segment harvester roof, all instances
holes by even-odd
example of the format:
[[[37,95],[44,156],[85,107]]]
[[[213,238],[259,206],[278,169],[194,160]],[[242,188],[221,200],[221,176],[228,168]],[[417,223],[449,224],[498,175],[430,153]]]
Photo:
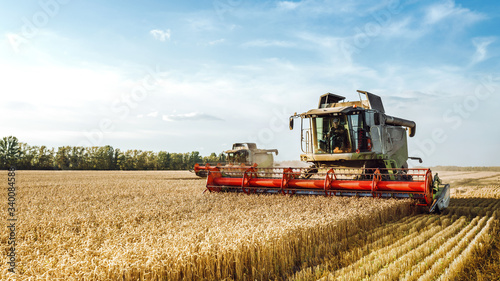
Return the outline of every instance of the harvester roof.
[[[347,114],[354,111],[359,111],[357,112],[364,110],[364,108],[362,107],[346,106],[343,106],[339,107],[322,108],[318,109],[312,109],[304,113],[303,112],[303,117],[309,118],[310,117],[325,115]]]
[[[358,93],[365,95],[366,99],[361,99],[361,95],[359,101],[345,101],[345,97],[331,93],[327,93],[321,96],[319,102],[317,109],[312,109],[306,112],[301,114],[301,116],[306,118],[324,115],[330,115],[347,114],[354,111],[357,112],[367,109],[373,109],[378,111],[381,113],[385,113],[385,110],[382,101],[380,97],[374,94],[364,91],[358,90]]]
[[[278,150],[276,149],[259,149],[255,143],[234,143],[232,148],[233,149],[224,151],[224,153],[236,153],[246,151],[251,151],[254,153],[264,153],[269,152],[273,153],[274,152],[277,156],[278,154]]]

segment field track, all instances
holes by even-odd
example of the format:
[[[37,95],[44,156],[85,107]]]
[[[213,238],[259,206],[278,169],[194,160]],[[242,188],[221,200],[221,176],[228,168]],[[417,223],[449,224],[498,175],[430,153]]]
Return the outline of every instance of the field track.
[[[473,280],[499,277],[499,245],[500,185],[490,185],[497,175],[475,176],[469,172],[470,179],[462,178],[455,173],[449,173],[450,180],[465,182],[472,185],[455,187],[450,208],[440,215],[417,214],[409,201],[362,198],[343,198],[268,196],[204,193],[204,181],[187,172],[162,172],[18,171],[16,180],[19,188],[17,197],[19,221],[16,240],[18,261],[15,275],[8,273],[5,261],[0,267],[2,279],[37,280],[41,279],[88,280],[232,280],[319,280]],[[0,237],[6,253],[8,235],[5,230]],[[0,198],[7,198],[6,191],[1,190]],[[0,216],[6,222],[6,209]],[[0,179],[7,183],[6,173]]]

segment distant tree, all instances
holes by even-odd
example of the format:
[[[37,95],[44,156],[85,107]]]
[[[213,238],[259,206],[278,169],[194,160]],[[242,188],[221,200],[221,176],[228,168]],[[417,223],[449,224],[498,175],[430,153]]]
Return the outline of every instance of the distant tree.
[[[12,165],[16,165],[18,160],[19,160],[21,153],[20,146],[17,138],[13,136],[8,136],[10,137],[5,137],[0,140],[0,163],[3,169],[7,169],[8,168]]]
[[[134,150],[128,150],[123,153],[123,154],[119,156],[118,163],[120,171],[121,170],[134,170],[135,168]]]
[[[203,162],[201,161],[203,160],[198,151],[194,151],[190,153],[188,163],[187,162],[188,169],[193,167],[195,163]]]
[[[75,170],[80,170],[84,169],[85,163],[84,164],[85,159],[84,156],[85,152],[85,148],[83,147],[71,147],[71,152],[69,156],[69,165],[70,169]]]
[[[122,170],[126,170],[126,157],[125,153],[118,149],[116,149],[115,152],[115,157],[116,161],[117,169]]]
[[[41,146],[38,151],[37,159],[36,164],[37,162],[36,169],[46,170],[55,168],[54,167],[54,150],[53,148],[49,150],[46,146]]]
[[[87,147],[85,151],[84,158],[87,161],[85,161],[87,164],[85,168],[86,169],[94,170],[98,169],[99,163],[99,159],[97,155],[99,148],[100,147],[94,146],[90,147]]]
[[[191,158],[191,153],[185,153],[183,154],[182,155],[182,164],[179,170],[183,170],[188,169],[190,168]],[[193,164],[194,166],[194,163]]]
[[[57,168],[57,169],[66,170],[70,168],[70,157],[71,147],[67,146],[63,146],[65,147],[59,147],[55,157],[55,164]]]
[[[113,169],[116,170],[120,169],[119,164],[120,162],[120,158],[123,154],[120,149],[119,150],[118,148],[114,150],[113,163]]]
[[[220,153],[218,157],[218,162],[220,163],[224,163],[226,160],[226,154],[222,153]]]
[[[98,147],[97,149],[94,153],[95,165],[95,169],[102,170],[112,170],[115,168],[114,165],[114,151],[113,147],[107,145],[103,147]]]
[[[138,155],[137,153],[136,169],[141,170],[156,170],[158,164],[157,157],[155,153],[151,151],[139,151]]]
[[[92,152],[90,147],[84,147],[81,152],[81,155],[79,155],[79,166],[81,170],[88,170],[92,169],[93,165]]]
[[[149,170],[158,170],[158,159],[157,154],[152,151],[148,151],[146,152],[147,156],[147,163],[146,168]]]
[[[167,152],[163,151],[160,151],[157,156],[158,168],[160,170],[166,170],[170,169],[171,161],[171,154]]]
[[[49,148],[45,146],[31,146],[25,143],[19,143],[17,138],[12,136],[0,138],[0,168],[4,169],[14,164],[19,169],[49,169],[92,170],[182,170],[191,169],[195,163],[204,163],[202,162],[219,163],[225,161],[225,155],[212,153],[209,157],[202,157],[198,151],[194,151],[187,153],[171,153],[164,151],[156,153],[152,151],[130,150],[123,152],[119,149],[115,149],[109,145],[98,147],[64,146],[58,147],[57,152],[53,148]]]
[[[135,170],[142,170],[145,164],[145,159],[141,159],[140,156],[142,154],[142,150],[138,150],[134,149],[133,151],[132,149],[132,164],[133,162],[132,169]]]
[[[144,151],[138,150],[138,151],[134,153],[135,161],[135,167],[133,167],[137,170],[145,170],[147,166],[147,153]]]
[[[25,143],[20,143],[20,155],[17,166],[18,169],[33,169],[35,158],[37,157],[38,149],[37,147],[32,147]]]
[[[183,169],[183,155],[179,153],[172,153],[171,158],[171,162],[170,169],[173,170],[179,170]]]
[[[211,153],[211,155],[207,157],[206,158],[204,162],[209,163],[216,164],[220,161],[217,160],[219,160],[216,154],[217,153]]]

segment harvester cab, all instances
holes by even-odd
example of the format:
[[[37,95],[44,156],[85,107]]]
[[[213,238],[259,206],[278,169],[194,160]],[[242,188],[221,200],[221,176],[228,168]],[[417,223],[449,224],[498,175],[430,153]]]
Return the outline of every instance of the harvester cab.
[[[408,168],[407,162],[408,156],[406,130],[410,131],[408,136],[413,137],[416,131],[416,124],[412,121],[386,115],[381,97],[365,91],[357,91],[366,97],[354,102],[344,101],[345,97],[329,93],[322,95],[317,109],[312,109],[301,114],[296,114],[290,117],[290,129],[293,129],[293,122],[295,118],[301,118],[301,148],[303,153],[300,157],[301,161],[313,163],[315,167],[321,168],[326,167],[351,168],[375,168],[392,169],[399,168],[403,169]]]
[[[294,128],[294,119],[301,118],[301,160],[312,165],[308,168],[282,168],[278,167],[264,168],[249,167],[236,171],[218,167],[209,170],[207,181],[207,189],[212,192],[274,193],[337,196],[366,196],[384,198],[413,198],[418,206],[425,206],[429,212],[438,212],[449,206],[450,188],[448,184],[442,184],[437,175],[433,177],[430,169],[408,169],[407,159],[422,159],[408,156],[406,132],[412,138],[415,134],[417,125],[413,121],[386,115],[381,97],[359,89],[360,101],[345,101],[345,97],[329,93],[322,95],[317,108],[290,117],[290,129]]]

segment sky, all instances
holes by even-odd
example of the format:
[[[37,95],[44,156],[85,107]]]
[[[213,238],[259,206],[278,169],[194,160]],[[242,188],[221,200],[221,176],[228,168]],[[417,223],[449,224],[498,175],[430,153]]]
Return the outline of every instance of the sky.
[[[198,151],[203,155],[228,150],[234,142],[256,142],[259,147],[279,149],[278,161],[298,160],[300,153],[300,125],[291,132],[288,128],[288,116],[317,107],[320,95],[329,92],[344,96],[349,100],[359,100],[356,90],[364,90],[381,96],[388,115],[416,121],[416,136],[408,139],[410,156],[422,156],[425,165],[500,166],[500,131],[495,112],[500,104],[499,34],[500,18],[500,1],[333,1],[327,0],[273,1],[225,0],[201,1],[95,1],[64,0],[12,1],[0,0],[0,109],[4,117],[0,121],[0,136],[16,136],[20,142],[51,147],[111,145],[115,148],[178,152]]]

